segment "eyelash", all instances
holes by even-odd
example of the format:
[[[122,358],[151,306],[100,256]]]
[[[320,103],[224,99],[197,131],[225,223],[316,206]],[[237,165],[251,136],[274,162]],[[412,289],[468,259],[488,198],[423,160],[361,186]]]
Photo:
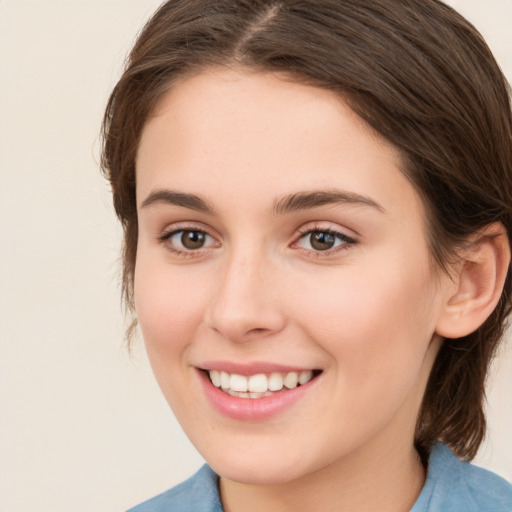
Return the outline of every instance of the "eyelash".
[[[177,256],[189,258],[199,257],[205,254],[205,252],[212,248],[209,247],[201,247],[196,250],[192,249],[180,249],[173,246],[170,242],[173,236],[186,233],[194,233],[208,237],[213,240],[216,240],[204,230],[193,226],[188,227],[181,227],[165,233],[158,238],[159,243],[165,246],[166,249]]]
[[[298,234],[290,246],[297,249],[302,253],[308,256],[314,255],[317,258],[328,257],[338,252],[347,250],[357,244],[357,240],[348,236],[341,232],[332,229],[319,226],[310,226],[298,230]],[[178,249],[169,242],[175,235],[187,233],[195,233],[209,238],[213,240],[218,244],[212,236],[206,231],[193,226],[185,226],[162,234],[157,240],[169,251],[179,257],[191,258],[200,257],[204,255],[212,249],[212,247],[200,247],[197,249]],[[314,233],[319,233],[331,236],[342,243],[326,250],[320,250],[308,249],[298,246],[302,240],[303,240]]]
[[[319,233],[329,235],[343,243],[337,245],[330,249],[322,250],[307,249],[298,247],[299,251],[303,252],[308,256],[313,255],[317,258],[328,257],[333,255],[341,251],[345,251],[357,244],[357,240],[339,231],[333,229],[320,226],[309,226],[306,228],[302,228],[298,230],[299,235],[292,244],[292,246],[296,246],[303,240],[315,233]]]

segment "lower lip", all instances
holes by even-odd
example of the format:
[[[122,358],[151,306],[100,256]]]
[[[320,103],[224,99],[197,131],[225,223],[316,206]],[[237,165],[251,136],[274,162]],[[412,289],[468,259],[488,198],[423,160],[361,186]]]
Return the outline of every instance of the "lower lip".
[[[232,419],[244,421],[261,421],[279,414],[286,410],[302,398],[315,384],[319,377],[317,376],[308,382],[293,389],[277,392],[270,396],[252,399],[253,398],[243,398],[232,396],[224,392],[212,384],[208,376],[204,371],[199,371],[203,387],[207,398],[215,409],[223,415]]]

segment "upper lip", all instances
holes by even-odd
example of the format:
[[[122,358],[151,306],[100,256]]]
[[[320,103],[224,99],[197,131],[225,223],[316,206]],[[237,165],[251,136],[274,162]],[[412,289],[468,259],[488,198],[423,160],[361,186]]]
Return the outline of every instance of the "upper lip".
[[[213,370],[222,371],[233,374],[248,376],[265,373],[283,373],[298,372],[312,370],[317,370],[318,368],[310,366],[298,365],[279,364],[270,362],[254,362],[240,363],[229,361],[206,361],[196,366],[202,370],[209,371]]]

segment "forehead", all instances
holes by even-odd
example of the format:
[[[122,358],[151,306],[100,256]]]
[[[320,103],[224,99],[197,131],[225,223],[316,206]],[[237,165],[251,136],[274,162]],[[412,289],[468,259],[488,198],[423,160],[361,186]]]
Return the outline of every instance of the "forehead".
[[[323,135],[318,128],[325,127],[327,123],[339,121],[340,116],[349,117],[355,128],[373,138],[389,150],[395,149],[346,105],[340,94],[333,91],[305,84],[288,74],[282,73],[268,73],[220,68],[211,68],[197,74],[184,78],[173,85],[156,106],[146,125],[163,116],[169,121],[180,122],[180,131],[186,136],[183,130],[189,128],[195,138],[201,135],[213,135],[212,130],[216,127],[222,127],[224,136],[230,134],[226,130],[228,121],[232,128],[231,134],[242,128],[246,136],[256,135],[261,139],[265,134],[272,135],[268,128],[277,123],[283,137],[291,130],[310,135],[316,133]],[[395,150],[395,155],[399,160],[399,154]]]
[[[212,196],[244,195],[243,205],[249,204],[252,197],[268,197],[269,203],[277,193],[289,194],[299,190],[326,188],[342,188],[354,193],[376,196],[389,202],[401,197],[416,201],[414,190],[400,171],[401,155],[393,146],[377,134],[333,92],[295,82],[286,77],[273,74],[247,73],[217,68],[188,78],[172,88],[159,104],[143,130],[137,157],[137,194],[139,204],[156,187],[165,187]]]

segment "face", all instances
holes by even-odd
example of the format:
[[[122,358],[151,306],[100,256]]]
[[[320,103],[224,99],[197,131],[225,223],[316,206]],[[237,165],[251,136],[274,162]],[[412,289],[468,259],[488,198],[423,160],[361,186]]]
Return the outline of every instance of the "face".
[[[375,452],[387,453],[403,442],[412,447],[415,423],[423,392],[438,345],[435,329],[443,301],[443,278],[433,270],[426,243],[422,205],[412,186],[399,170],[400,154],[373,132],[334,93],[272,76],[213,69],[182,82],[169,92],[143,130],[136,163],[139,233],[135,278],[136,310],[151,363],[162,391],[188,436],[216,472],[229,479],[257,483],[288,482]]]

